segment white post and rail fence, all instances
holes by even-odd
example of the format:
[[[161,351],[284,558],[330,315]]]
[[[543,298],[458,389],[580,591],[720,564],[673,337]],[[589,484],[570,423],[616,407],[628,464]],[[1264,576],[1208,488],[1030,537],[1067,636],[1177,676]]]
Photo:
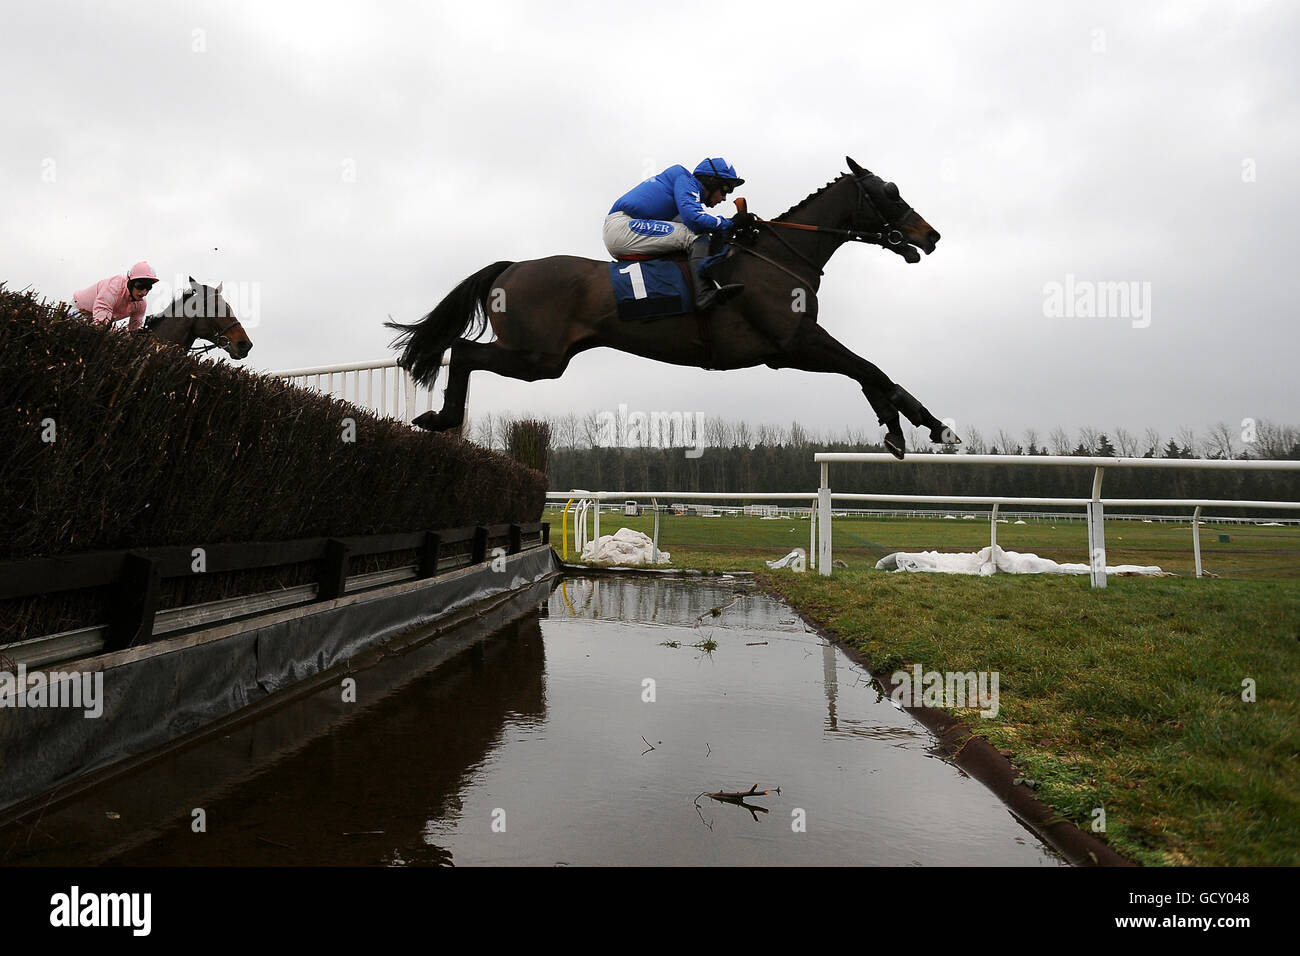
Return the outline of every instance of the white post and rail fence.
[[[896,463],[891,455],[880,453],[816,453],[813,460],[820,465],[820,486],[816,493],[628,492],[596,492],[580,490],[547,493],[548,501],[565,504],[563,538],[566,560],[569,509],[577,502],[575,532],[579,555],[584,542],[600,538],[600,503],[607,501],[666,501],[797,502],[810,509],[809,567],[817,568],[824,575],[831,575],[834,567],[832,524],[834,502],[867,502],[900,504],[991,505],[991,543],[996,546],[998,510],[1001,505],[1057,506],[1083,509],[1088,524],[1090,576],[1093,587],[1106,587],[1106,549],[1104,525],[1106,507],[1125,508],[1143,507],[1190,508],[1196,577],[1202,577],[1200,529],[1203,508],[1283,509],[1300,511],[1300,501],[1272,501],[1212,499],[1134,499],[1102,497],[1103,480],[1106,469],[1136,468],[1300,471],[1300,461],[1115,458],[1097,457],[974,455],[915,455],[907,459],[908,464],[978,466],[1092,467],[1090,496],[1073,498],[835,493],[830,486],[830,466],[863,463]],[[594,517],[594,535],[586,535],[586,517]],[[658,508],[653,547],[658,550]]]
[[[599,501],[628,500],[806,501],[810,504],[809,566],[828,576],[833,572],[832,502],[919,503],[993,506],[991,540],[996,545],[997,510],[1002,505],[1062,506],[1084,508],[1089,534],[1089,565],[1093,587],[1106,587],[1104,515],[1106,507],[1180,507],[1194,509],[1191,518],[1196,577],[1202,577],[1199,523],[1203,508],[1300,509],[1300,502],[1204,499],[1108,499],[1101,496],[1105,470],[1127,468],[1300,471],[1300,461],[1180,459],[942,454],[919,454],[906,459],[909,464],[975,467],[981,466],[1090,467],[1094,470],[1090,497],[1058,498],[833,493],[830,484],[830,464],[895,463],[893,456],[881,453],[816,453],[813,460],[820,466],[820,486],[815,494],[792,493],[586,492],[548,493],[548,500],[579,500],[584,538],[587,514],[595,516],[595,538],[599,538]],[[379,414],[408,421],[433,408],[434,392],[419,387],[394,359],[283,370],[267,373],[373,410]],[[654,547],[658,550],[658,513],[657,508]]]
[[[434,408],[435,392],[417,386],[407,371],[399,367],[396,360],[379,360],[273,371],[266,373],[303,388],[309,388],[375,411],[379,415],[409,421],[418,415]],[[465,421],[469,420],[468,395],[467,391]],[[447,368],[448,362],[444,357],[443,368]]]
[[[1202,576],[1199,530],[1202,508],[1300,509],[1300,502],[1274,501],[1187,499],[1105,499],[1100,496],[1106,469],[1137,468],[1225,470],[1273,470],[1300,471],[1300,461],[1116,458],[1100,457],[976,455],[915,455],[907,459],[908,464],[973,466],[1092,467],[1094,471],[1090,498],[1057,498],[867,494],[833,494],[830,484],[830,464],[895,463],[891,455],[880,453],[815,453],[814,460],[820,465],[819,510],[819,571],[824,575],[832,574],[832,543],[831,500],[887,502],[941,502],[949,504],[993,504],[993,541],[996,545],[996,507],[1002,504],[1014,504],[1080,507],[1086,509],[1089,537],[1089,563],[1092,587],[1106,587],[1104,515],[1105,507],[1189,507],[1195,509],[1191,518],[1197,578]]]

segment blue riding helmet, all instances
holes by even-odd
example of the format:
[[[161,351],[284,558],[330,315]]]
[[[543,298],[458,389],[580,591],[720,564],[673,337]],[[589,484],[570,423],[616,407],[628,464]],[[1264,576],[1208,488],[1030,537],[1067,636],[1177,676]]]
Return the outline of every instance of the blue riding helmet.
[[[705,176],[712,177],[724,183],[728,191],[734,189],[746,181],[736,175],[736,170],[721,157],[704,159],[693,171],[693,175],[697,177]]]

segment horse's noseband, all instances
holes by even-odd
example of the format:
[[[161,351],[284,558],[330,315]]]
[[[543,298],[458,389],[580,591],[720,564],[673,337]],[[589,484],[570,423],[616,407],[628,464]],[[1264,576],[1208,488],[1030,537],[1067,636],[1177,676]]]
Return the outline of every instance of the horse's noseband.
[[[225,334],[227,332],[240,324],[238,319],[234,318],[229,325],[217,330],[214,334],[211,340],[212,344],[208,346],[200,348],[193,348],[192,351],[205,352],[215,348],[225,348],[233,344]]]

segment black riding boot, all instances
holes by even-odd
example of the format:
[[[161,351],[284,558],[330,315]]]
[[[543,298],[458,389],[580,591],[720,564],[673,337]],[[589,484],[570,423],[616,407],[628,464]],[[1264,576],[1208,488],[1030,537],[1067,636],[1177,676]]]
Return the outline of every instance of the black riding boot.
[[[894,391],[889,395],[889,401],[916,426],[929,428],[931,442],[947,444],[960,444],[960,439],[951,429],[939,420],[912,395],[900,386],[896,386]]]
[[[695,298],[696,311],[703,312],[732,298],[744,289],[743,284],[731,284],[721,287],[715,280],[700,272],[704,260],[709,257],[709,236],[700,236],[692,244],[689,255],[689,267]]]

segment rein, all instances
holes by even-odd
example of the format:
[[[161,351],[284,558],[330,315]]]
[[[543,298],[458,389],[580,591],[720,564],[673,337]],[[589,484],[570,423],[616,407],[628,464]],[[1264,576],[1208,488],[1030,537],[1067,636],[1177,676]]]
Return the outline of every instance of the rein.
[[[864,205],[869,205],[881,224],[881,232],[872,232],[856,229],[846,229],[801,223],[755,218],[756,225],[769,228],[772,235],[780,241],[785,248],[817,272],[818,277],[824,276],[824,270],[808,257],[795,248],[774,229],[778,227],[841,236],[847,240],[887,246],[897,245],[903,242],[903,235],[900,229],[884,215],[864,187],[861,176],[854,176],[854,183],[858,192],[858,207],[859,213]],[[789,268],[745,245],[737,243],[738,247],[790,275],[798,281],[805,281]],[[901,220],[914,211],[909,204],[899,218]]]
[[[882,245],[897,245],[903,242],[903,235],[900,229],[883,214],[879,207],[866,190],[860,177],[854,176],[854,183],[858,193],[858,208],[860,212],[864,205],[869,205],[881,224],[882,232],[871,232],[855,229],[843,229],[810,224],[789,222],[777,220],[758,220],[763,226],[780,227],[844,236],[847,240]],[[912,207],[907,206],[899,219],[900,221],[913,211]]]
[[[812,287],[815,283],[809,282],[790,268],[746,245],[736,243],[736,248],[753,256],[784,272],[802,284]],[[816,269],[818,277],[824,275],[824,271],[801,253],[795,250],[782,240],[785,245],[797,256]]]
[[[224,334],[239,324],[238,318],[230,323],[230,324],[214,333],[214,337],[209,345],[201,347],[191,345],[188,351],[197,354],[203,354],[213,349],[224,347],[225,344],[229,344],[229,341]]]
[[[846,236],[847,240],[883,245],[896,245],[902,242],[902,232],[886,222],[887,232],[876,232],[872,233],[861,230],[845,229],[775,220],[757,220],[763,226],[788,228]]]

